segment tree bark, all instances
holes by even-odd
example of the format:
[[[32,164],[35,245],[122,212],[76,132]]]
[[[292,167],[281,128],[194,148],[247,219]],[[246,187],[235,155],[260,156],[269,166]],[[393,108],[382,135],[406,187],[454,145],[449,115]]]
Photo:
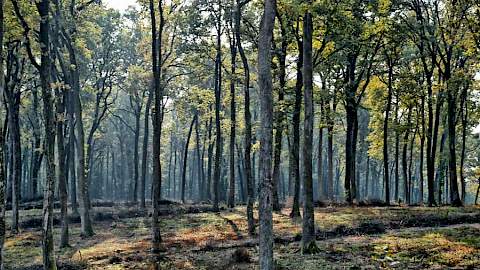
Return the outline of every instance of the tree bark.
[[[313,146],[313,124],[314,120],[313,95],[313,78],[312,43],[313,25],[311,12],[307,11],[304,16],[303,33],[303,67],[304,101],[305,114],[304,123],[304,141],[303,150],[304,182],[303,218],[302,235],[302,252],[305,254],[316,253],[315,232],[314,216],[313,197],[312,152]]]
[[[260,139],[260,164],[261,172],[259,204],[259,218],[260,220],[259,237],[259,259],[260,269],[265,270],[270,270],[274,269],[273,251],[273,229],[272,214],[273,190],[272,167],[272,150],[273,128],[273,99],[272,95],[271,50],[271,45],[275,18],[276,0],[265,0],[264,5],[264,10],[260,26],[258,45],[258,79],[260,98],[260,110],[261,114],[260,125],[261,138]]]
[[[154,98],[153,125],[153,165],[152,188],[152,204],[153,208],[152,219],[152,250],[153,254],[158,256],[161,250],[161,244],[162,240],[160,231],[159,216],[159,202],[161,194],[161,168],[160,151],[161,149],[160,144],[162,128],[162,117],[163,109],[162,105],[163,99],[163,87],[161,83],[162,73],[162,38],[165,21],[163,11],[163,1],[159,0],[158,4],[159,22],[157,34],[156,12],[153,0],[150,0],[149,2],[152,36],[152,71],[154,79]]]
[[[37,9],[41,19],[40,21],[39,44],[48,44],[45,46],[40,46],[41,50],[41,64],[39,68],[42,92],[44,117],[46,158],[47,159],[46,168],[46,186],[44,194],[43,215],[42,238],[43,266],[46,270],[57,270],[55,258],[53,232],[53,207],[54,195],[55,173],[55,123],[52,98],[50,81],[51,83],[50,71],[51,73],[50,44],[49,32],[50,28],[49,9],[50,4],[49,0],[43,0],[36,3]]]

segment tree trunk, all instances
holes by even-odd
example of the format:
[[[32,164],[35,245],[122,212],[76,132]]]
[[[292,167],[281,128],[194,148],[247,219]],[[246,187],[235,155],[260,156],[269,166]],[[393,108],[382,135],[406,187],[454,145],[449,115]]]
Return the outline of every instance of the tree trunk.
[[[56,108],[57,118],[56,122],[57,144],[57,155],[58,175],[57,173],[58,181],[58,188],[60,200],[61,212],[61,227],[60,248],[69,247],[69,236],[68,213],[68,202],[67,185],[66,172],[68,168],[65,163],[65,153],[64,132],[65,98],[63,93],[63,89],[56,89]]]
[[[408,147],[409,137],[409,131],[410,133],[409,126],[405,131],[403,143],[402,158],[403,179],[404,181],[404,203],[408,203],[410,199],[410,195],[408,181],[409,177],[408,176],[408,163],[407,156],[408,150],[407,152]],[[411,113],[411,108],[409,108],[408,111],[407,121],[407,125],[410,125]]]
[[[244,108],[245,130],[245,150],[244,154],[245,170],[244,174],[247,188],[246,187],[247,195],[247,211],[248,231],[250,235],[253,235],[255,231],[255,227],[253,214],[254,192],[254,186],[252,176],[251,154],[252,134],[252,130],[250,106],[250,71],[248,61],[242,45],[240,32],[241,10],[241,1],[237,0],[235,18],[235,31],[238,49],[242,62],[244,73],[244,81],[243,85],[244,91]]]
[[[189,144],[193,127],[194,124],[197,118],[197,114],[195,114],[193,119],[190,125],[187,137],[184,148],[183,165],[182,173],[181,192],[181,199],[184,204],[185,202],[185,198],[186,178],[187,162],[188,156],[188,152]]]
[[[286,59],[288,43],[287,36],[287,32],[284,21],[277,10],[277,15],[280,26],[281,36],[281,46],[280,51],[276,53],[279,63],[278,77],[279,81],[278,96],[278,103],[275,120],[275,139],[274,143],[273,172],[273,211],[280,211],[281,207],[278,194],[279,190],[281,167],[281,156],[283,136],[285,113],[282,107],[284,101],[286,82]]]
[[[44,194],[43,215],[42,238],[43,266],[45,270],[57,270],[54,250],[53,227],[53,207],[54,195],[55,173],[55,123],[50,81],[51,63],[49,46],[41,46],[41,64],[39,68],[41,83],[43,102],[45,133],[45,147],[47,163],[46,164],[46,186]],[[40,44],[50,44],[49,32],[50,28],[49,23],[49,0],[43,0],[36,3],[38,12],[41,18],[40,22],[39,41]]]
[[[447,97],[448,111],[447,117],[448,125],[448,138],[449,160],[448,158],[449,171],[450,199],[453,206],[462,206],[463,204],[459,195],[458,190],[457,174],[456,151],[456,99],[454,95],[456,94],[452,93],[453,89],[448,89]]]
[[[260,27],[258,46],[258,79],[260,98],[260,109],[261,113],[260,126],[261,137],[260,140],[260,162],[261,174],[259,204],[259,217],[260,221],[259,236],[259,259],[260,269],[265,270],[274,270],[273,249],[273,231],[272,212],[273,190],[272,167],[272,150],[273,128],[273,99],[272,92],[271,53],[271,45],[275,18],[276,4],[276,0],[266,0],[264,4],[264,11]]]
[[[5,135],[3,123],[0,123],[0,269],[4,269],[4,256],[5,228],[5,212],[6,208],[5,201],[6,177],[5,164],[4,155]],[[4,74],[3,57],[3,46],[4,24],[4,14],[3,10],[4,4],[4,0],[0,0],[0,74]],[[0,76],[0,103],[3,103],[4,81],[3,76]]]
[[[314,216],[313,195],[312,155],[313,143],[313,124],[314,120],[313,95],[313,74],[312,51],[312,43],[313,25],[311,13],[307,11],[304,16],[303,33],[303,67],[304,101],[305,114],[304,123],[304,141],[303,150],[304,182],[303,218],[302,235],[302,252],[305,254],[316,253],[315,232]]]
[[[303,68],[303,42],[298,32],[296,35],[297,42],[298,52],[296,67],[296,76],[295,95],[295,99],[292,123],[293,127],[293,136],[292,147],[293,151],[289,154],[293,155],[293,164],[291,174],[294,181],[294,193],[292,209],[290,217],[294,219],[300,217],[300,201],[300,140],[300,119],[302,103],[303,74],[302,70]],[[297,20],[297,32],[299,27],[299,23]]]
[[[219,211],[219,187],[221,174],[221,170],[222,152],[223,144],[221,132],[221,117],[220,119],[221,101],[222,66],[221,51],[221,33],[222,35],[221,26],[222,23],[221,18],[221,0],[217,0],[218,7],[218,11],[216,25],[217,36],[216,41],[215,77],[215,118],[216,136],[215,159],[214,169],[213,186],[213,207],[215,211]]]
[[[144,124],[144,131],[142,155],[142,169],[140,181],[140,207],[145,209],[145,190],[146,182],[147,168],[147,163],[149,139],[149,124],[150,110],[153,97],[153,91],[149,91],[147,102],[145,107]]]
[[[162,71],[162,38],[164,25],[163,2],[159,1],[158,5],[159,21],[158,33],[157,34],[156,12],[153,0],[149,0],[152,36],[152,71],[154,79],[154,112],[152,117],[153,127],[153,165],[152,188],[152,204],[153,210],[151,227],[152,225],[152,250],[153,254],[158,256],[161,250],[161,244],[162,240],[160,232],[159,215],[159,202],[161,194],[161,174],[160,144],[162,128],[162,117],[163,109],[162,105],[163,99],[163,86],[161,85]]]
[[[388,144],[389,120],[390,114],[392,101],[393,89],[393,64],[390,58],[388,56],[388,88],[387,103],[385,111],[385,115],[383,131],[383,152],[384,172],[385,194],[385,201],[388,206],[390,203],[390,188],[389,167]]]
[[[133,201],[135,204],[138,202],[139,180],[138,181],[139,175],[139,156],[138,152],[140,136],[140,127],[141,107],[137,104],[135,104],[136,108],[135,117],[135,130],[134,135],[133,160],[134,158],[133,167],[133,172],[134,170],[133,179],[134,184],[133,193]]]
[[[235,148],[236,126],[236,96],[235,92],[236,68],[236,54],[237,56],[236,37],[232,33],[230,44],[231,60],[231,69],[230,92],[230,131],[229,154],[229,188],[228,207],[233,208],[235,205]],[[233,31],[233,24],[232,29]]]

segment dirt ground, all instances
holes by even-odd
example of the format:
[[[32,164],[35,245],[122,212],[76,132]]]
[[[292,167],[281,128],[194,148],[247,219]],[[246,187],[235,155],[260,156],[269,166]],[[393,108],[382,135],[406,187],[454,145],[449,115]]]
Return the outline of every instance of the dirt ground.
[[[328,207],[316,209],[317,242],[320,252],[313,255],[302,255],[300,251],[301,221],[292,221],[288,216],[290,208],[274,214],[275,246],[275,257],[278,269],[480,269],[480,208],[470,207],[460,208],[388,207]],[[160,260],[152,258],[149,252],[151,238],[148,213],[135,208],[123,207],[94,207],[94,237],[81,239],[78,218],[72,217],[70,248],[56,249],[60,269],[152,269],[156,263],[162,269],[256,269],[258,252],[256,238],[248,236],[245,208],[240,206],[232,210],[223,210],[219,213],[212,213],[207,206],[196,206],[166,205],[161,220],[162,234],[165,250]],[[41,230],[37,223],[41,217],[40,209],[21,210],[21,232],[17,235],[7,234],[5,246],[5,269],[41,269]],[[55,225],[56,238],[60,229]]]

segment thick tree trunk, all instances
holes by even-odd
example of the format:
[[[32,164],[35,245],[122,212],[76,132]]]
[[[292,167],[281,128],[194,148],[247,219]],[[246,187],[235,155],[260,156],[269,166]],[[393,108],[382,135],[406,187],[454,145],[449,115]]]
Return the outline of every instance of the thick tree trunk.
[[[259,259],[260,269],[265,270],[274,270],[273,249],[273,227],[272,214],[273,190],[272,167],[272,150],[273,128],[273,98],[272,94],[271,51],[271,45],[275,18],[276,4],[276,0],[266,0],[264,4],[264,11],[260,27],[258,46],[258,79],[260,98],[260,110],[261,114],[260,125],[260,164],[261,172],[259,204],[259,220],[260,218],[259,238]]]
[[[152,204],[153,210],[151,227],[152,225],[152,251],[157,257],[162,249],[161,244],[162,240],[160,231],[159,216],[159,202],[161,194],[161,164],[160,153],[161,149],[160,144],[162,130],[163,106],[162,108],[163,96],[163,87],[161,83],[162,73],[162,43],[163,29],[165,24],[163,10],[163,1],[159,1],[158,6],[159,19],[158,34],[157,31],[157,25],[156,21],[157,17],[153,0],[150,0],[149,2],[152,36],[152,71],[154,79],[154,112],[152,117],[153,127],[153,164],[152,187]]]
[[[311,13],[307,11],[304,16],[303,33],[303,67],[304,101],[305,114],[304,123],[304,143],[303,147],[304,185],[303,216],[302,237],[302,252],[305,254],[315,253],[317,248],[315,241],[314,207],[313,204],[313,174],[312,168],[313,132],[314,113],[313,102],[313,72],[312,49],[312,43],[313,25]]]
[[[45,147],[47,163],[46,164],[46,186],[44,194],[43,216],[42,235],[43,266],[45,270],[57,270],[54,250],[53,227],[53,207],[54,195],[55,173],[55,123],[50,81],[51,63],[49,46],[41,46],[41,64],[39,68],[41,83],[43,102],[45,137]],[[40,23],[39,40],[40,44],[50,44],[49,32],[50,28],[49,23],[49,0],[43,0],[36,3],[38,12],[41,18]]]

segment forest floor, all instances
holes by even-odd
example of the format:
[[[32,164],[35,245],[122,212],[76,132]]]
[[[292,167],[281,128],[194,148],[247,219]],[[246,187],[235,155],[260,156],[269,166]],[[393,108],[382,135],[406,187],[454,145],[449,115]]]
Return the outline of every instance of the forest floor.
[[[314,255],[302,255],[300,251],[301,221],[292,221],[289,217],[290,208],[274,214],[275,248],[274,252],[278,269],[480,269],[480,207],[455,208],[447,207],[434,208],[418,207],[327,207],[316,209],[315,215],[319,253]],[[245,207],[241,206],[231,210],[224,209],[219,213],[212,213],[207,205],[165,205],[161,218],[162,235],[166,251],[161,265],[161,269],[255,269],[258,262],[258,251],[255,238],[248,237]],[[94,228],[96,236],[85,239],[81,239],[78,217],[72,217],[70,247],[56,251],[61,269],[153,269],[149,252],[151,237],[148,214],[135,208],[103,206],[94,208]],[[21,210],[21,233],[16,235],[7,234],[5,246],[5,269],[41,269],[41,209]],[[59,228],[57,220],[55,227],[55,236],[58,244]]]

